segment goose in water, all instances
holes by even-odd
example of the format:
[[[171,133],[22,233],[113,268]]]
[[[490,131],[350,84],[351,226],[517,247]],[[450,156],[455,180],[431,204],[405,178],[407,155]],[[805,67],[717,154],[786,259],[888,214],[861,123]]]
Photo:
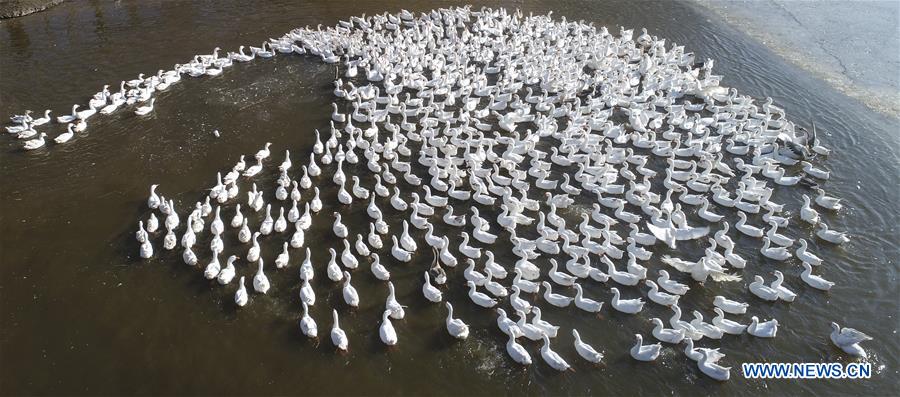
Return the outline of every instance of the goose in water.
[[[751,316],[751,324],[747,328],[747,333],[756,337],[763,338],[774,338],[777,333],[778,320],[774,319],[764,322],[760,322],[757,316]]]
[[[343,298],[347,305],[353,308],[358,308],[360,300],[357,290],[351,284],[351,276],[349,272],[345,271],[343,273],[344,278],[344,282],[342,290]]]
[[[310,279],[303,279],[300,290],[300,297],[301,301],[309,305],[309,306],[313,306],[316,300],[316,296],[314,291],[309,282]]]
[[[479,306],[486,308],[491,308],[497,305],[497,301],[486,294],[476,290],[476,284],[472,281],[467,281],[467,286],[469,289],[468,295],[472,301]]]
[[[664,323],[658,318],[651,318],[651,323],[655,324],[651,334],[657,339],[663,342],[674,344],[680,343],[685,337],[685,333],[683,329],[665,328]]]
[[[453,307],[450,302],[445,302],[445,305],[448,311],[448,313],[445,322],[448,333],[455,338],[463,340],[467,339],[469,332],[469,327],[460,319],[453,319]]]
[[[516,342],[516,332],[509,332],[509,339],[506,345],[507,352],[512,359],[516,362],[522,365],[530,365],[532,362],[531,356],[524,347]]]
[[[348,351],[348,341],[346,333],[340,328],[339,324],[339,320],[337,310],[333,310],[333,325],[330,334],[331,340],[333,345],[339,350],[344,351]]]
[[[850,239],[848,234],[844,232],[834,231],[836,230],[830,230],[827,225],[823,222],[818,224],[819,229],[817,230],[816,235],[820,238],[831,243],[836,244],[842,244],[848,242]]]
[[[714,297],[714,306],[721,309],[725,312],[732,314],[745,314],[749,304],[728,299],[723,296],[719,295],[719,296]]]
[[[309,311],[308,306],[305,302],[301,302],[303,312],[299,323],[301,331],[304,335],[310,338],[317,338],[317,325],[313,318],[309,315]]]
[[[149,103],[147,106],[143,106],[139,107],[135,110],[135,114],[139,116],[143,116],[149,114],[154,108],[155,98],[151,98]]]
[[[764,284],[764,280],[760,275],[755,275],[754,280],[748,287],[751,293],[761,299],[768,301],[777,301],[779,297],[778,291]]]
[[[341,218],[341,214],[335,211],[333,214],[335,218],[332,229],[335,235],[339,238],[343,239],[348,236],[348,230],[346,226],[342,223]]]
[[[650,291],[648,291],[648,298],[655,303],[665,306],[671,306],[677,304],[679,299],[682,295],[674,295],[659,291],[657,284],[650,280],[645,280],[645,284],[650,287]]]
[[[574,339],[575,337],[574,344],[576,351],[581,357],[589,362],[596,364],[601,363],[604,355],[598,352],[590,345],[582,341],[581,337],[576,329],[573,329],[572,332]]]
[[[405,317],[405,313],[404,306],[400,305],[395,296],[395,291],[394,286],[392,282],[388,281],[388,288],[389,292],[385,305],[387,310],[391,311],[391,318],[397,320],[401,320]]]
[[[796,293],[795,293],[783,285],[784,279],[784,275],[779,271],[777,270],[773,272],[776,278],[770,285],[770,289],[771,288],[777,291],[779,299],[788,302],[793,302],[796,297]]]
[[[812,275],[812,267],[810,263],[804,262],[803,261],[802,265],[804,269],[801,275],[801,279],[808,285],[814,288],[824,291],[828,291],[833,287],[835,283],[827,280],[817,275]]]
[[[391,310],[385,310],[382,315],[382,322],[379,328],[379,334],[380,338],[385,345],[390,346],[395,346],[398,342],[398,338],[395,330],[390,320]]]
[[[824,190],[820,188],[816,188],[817,195],[815,199],[816,204],[824,208],[834,211],[840,211],[843,207],[838,198],[827,196]]]
[[[808,246],[806,240],[801,238],[799,241],[800,247],[795,252],[796,257],[804,263],[807,263],[811,265],[818,266],[822,264],[822,259],[807,250]]]
[[[725,318],[724,312],[720,307],[715,307],[713,311],[717,314],[713,319],[713,325],[717,327],[726,333],[734,335],[740,335],[746,330],[747,326]]]
[[[57,144],[65,143],[71,140],[74,135],[74,125],[72,124],[68,124],[67,127],[67,131],[61,134],[54,138],[54,142],[59,143]]]
[[[44,138],[48,135],[45,133],[40,133],[38,137],[34,139],[26,141],[22,147],[26,150],[34,150],[44,146],[45,144],[45,140]]]
[[[659,270],[659,277],[657,280],[658,285],[668,292],[677,295],[684,295],[691,289],[686,285],[670,279],[669,273],[665,270]]]
[[[253,285],[255,291],[262,294],[266,294],[270,288],[270,283],[267,277],[264,272],[264,262],[262,258],[259,258],[258,263],[258,269],[253,279]]]
[[[216,277],[217,281],[220,285],[226,285],[230,283],[236,275],[236,271],[234,265],[234,261],[239,258],[235,255],[231,255],[228,259],[226,263],[226,267],[221,270]]]
[[[661,344],[659,343],[647,345],[642,345],[643,337],[639,334],[635,334],[636,343],[630,350],[630,354],[635,360],[647,362],[656,360],[659,355],[661,348]]]
[[[422,292],[426,299],[434,303],[440,303],[442,300],[442,294],[440,290],[435,287],[431,284],[429,272],[425,271],[424,274],[424,279],[425,281],[422,288]]]
[[[700,350],[701,357],[698,363],[698,366],[702,373],[718,381],[726,381],[730,379],[730,371],[731,367],[723,367],[715,363],[710,357],[710,353],[706,350]]]
[[[860,357],[864,359],[867,358],[867,354],[863,348],[858,343],[874,339],[873,338],[853,328],[846,327],[842,329],[837,323],[833,322],[831,324],[832,331],[830,334],[830,339],[834,345],[838,347],[846,353],[855,356]]]
[[[603,303],[595,301],[591,299],[583,297],[583,292],[582,288],[580,284],[575,284],[574,286],[577,292],[574,301],[576,307],[587,312],[592,313],[598,313],[602,309]]]
[[[819,216],[818,212],[811,207],[810,202],[810,198],[806,195],[801,196],[803,200],[803,204],[800,211],[801,219],[802,220],[810,224],[815,225],[819,222]]]
[[[641,311],[643,307],[645,302],[640,298],[625,300],[620,300],[620,293],[618,289],[614,287],[610,288],[610,290],[613,294],[611,304],[614,309],[620,312],[628,314],[635,314]]]
[[[221,268],[218,257],[218,253],[214,253],[210,262],[204,270],[204,276],[207,280],[211,280],[215,278],[220,274]]]
[[[239,286],[234,296],[234,301],[240,308],[246,305],[248,301],[248,295],[247,291],[245,287],[245,277],[242,275],[239,281]]]
[[[571,368],[569,364],[557,353],[549,348],[550,341],[548,336],[544,333],[543,338],[544,343],[541,348],[541,355],[545,362],[553,368],[559,371],[565,371]]]

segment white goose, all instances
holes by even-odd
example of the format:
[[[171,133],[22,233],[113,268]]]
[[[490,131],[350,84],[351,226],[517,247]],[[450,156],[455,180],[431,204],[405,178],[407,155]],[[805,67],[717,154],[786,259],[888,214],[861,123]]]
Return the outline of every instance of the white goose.
[[[840,348],[845,352],[851,355],[860,357],[867,358],[867,354],[863,348],[858,343],[874,339],[873,338],[853,328],[846,327],[842,329],[837,323],[833,322],[831,323],[832,331],[830,334],[830,339],[834,345]]]
[[[339,320],[337,310],[333,310],[333,325],[330,333],[332,344],[338,349],[342,351],[348,351],[348,339],[346,333],[340,328],[339,324]]]
[[[659,343],[648,345],[643,345],[642,343],[643,337],[639,334],[635,334],[636,342],[634,346],[630,350],[630,354],[635,360],[647,362],[656,360],[659,355],[661,348],[661,344]]]
[[[240,307],[245,306],[248,302],[248,294],[245,285],[245,278],[246,277],[242,276],[239,281],[239,286],[234,296],[234,302]]]
[[[808,285],[814,288],[824,291],[828,291],[833,287],[835,283],[827,280],[817,275],[812,275],[812,268],[810,263],[804,262],[803,261],[802,265],[804,269],[801,275],[801,279]]]
[[[640,298],[625,300],[620,300],[620,293],[618,289],[614,287],[610,288],[610,290],[613,294],[611,304],[614,309],[623,313],[630,314],[635,314],[641,311],[643,307],[645,302]]]
[[[359,306],[360,300],[357,290],[352,286],[351,281],[351,276],[349,272],[345,271],[343,273],[344,278],[344,282],[342,290],[343,299],[347,305],[353,308],[357,308]]]
[[[778,320],[774,319],[764,322],[760,322],[757,316],[752,316],[750,325],[748,326],[747,331],[750,335],[761,338],[774,338],[777,333]]]
[[[581,337],[576,329],[573,329],[572,332],[574,339],[575,337],[574,344],[577,353],[584,359],[592,363],[601,363],[604,355],[598,352],[590,345],[582,341]]]
[[[453,307],[450,302],[446,302],[445,305],[448,311],[448,313],[445,322],[448,333],[455,338],[462,340],[468,339],[469,331],[469,327],[460,319],[453,319]]]
[[[304,335],[310,338],[317,338],[318,335],[317,330],[317,325],[314,319],[309,315],[309,311],[308,306],[305,302],[301,302],[303,312],[299,323],[301,331]]]
[[[549,337],[544,333],[543,338],[544,343],[541,348],[541,355],[545,362],[553,368],[559,371],[565,371],[571,368],[569,364],[557,353],[555,351],[551,350],[549,344],[550,344]]]
[[[380,338],[385,345],[390,346],[395,346],[398,342],[398,338],[395,330],[391,322],[389,317],[391,314],[391,310],[385,310],[382,315],[382,322],[379,328],[379,334]]]

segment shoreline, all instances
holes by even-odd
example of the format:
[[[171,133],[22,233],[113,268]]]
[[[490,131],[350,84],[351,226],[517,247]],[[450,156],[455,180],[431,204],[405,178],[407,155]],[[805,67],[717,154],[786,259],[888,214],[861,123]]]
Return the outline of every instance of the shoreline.
[[[900,82],[896,77],[897,53],[900,49],[900,41],[895,31],[896,24],[890,22],[890,17],[872,18],[874,14],[879,14],[878,3],[825,4],[832,7],[827,9],[810,7],[805,3],[796,3],[773,0],[766,2],[725,2],[717,0],[691,0],[701,12],[705,11],[718,17],[767,47],[782,58],[821,79],[842,93],[862,103],[867,107],[879,113],[895,118],[900,118]],[[839,14],[851,20],[843,25],[833,24],[831,18]],[[856,19],[869,22],[865,24],[850,23]],[[848,42],[866,44],[850,46]],[[870,8],[860,8],[859,5],[870,5]]]
[[[0,20],[20,17],[43,11],[60,4],[65,0],[7,0],[9,1],[0,2]]]

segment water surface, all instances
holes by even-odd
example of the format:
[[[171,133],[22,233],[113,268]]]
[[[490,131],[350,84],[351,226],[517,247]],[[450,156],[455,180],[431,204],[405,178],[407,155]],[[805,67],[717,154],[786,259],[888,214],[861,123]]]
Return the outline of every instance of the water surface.
[[[318,345],[304,339],[297,326],[299,304],[296,265],[303,255],[292,250],[292,268],[269,273],[274,289],[237,312],[232,302],[233,290],[212,285],[181,262],[180,252],[163,252],[157,243],[157,256],[148,261],[138,261],[134,221],[145,214],[146,187],[155,182],[183,214],[214,182],[214,173],[231,166],[240,154],[253,153],[267,141],[272,142],[276,161],[290,148],[296,165],[311,151],[313,129],[328,126],[334,68],[309,57],[285,56],[237,65],[216,78],[186,79],[159,96],[153,116],[138,119],[129,112],[96,118],[86,133],[67,144],[25,154],[9,136],[0,140],[0,358],[0,392],[7,394],[626,394],[722,393],[752,395],[765,391],[781,394],[886,394],[898,386],[897,296],[898,122],[878,114],[783,60],[762,45],[690,5],[677,2],[508,2],[507,7],[589,21],[617,31],[617,26],[641,27],[715,60],[717,73],[726,75],[723,83],[760,99],[770,95],[799,125],[817,124],[824,143],[835,150],[824,166],[833,172],[826,190],[846,200],[841,214],[822,213],[829,225],[853,233],[853,241],[839,248],[814,242],[812,249],[828,263],[816,271],[839,284],[829,293],[814,292],[799,280],[799,263],[777,265],[758,256],[756,243],[736,241],[750,264],[744,278],[781,269],[800,296],[792,304],[763,304],[748,297],[745,283],[697,285],[682,307],[689,312],[719,294],[752,301],[754,313],[781,321],[778,339],[762,340],[745,335],[702,345],[720,347],[735,368],[731,381],[721,384],[708,379],[678,350],[667,348],[655,364],[636,363],[628,354],[634,332],[649,334],[651,317],[667,318],[670,312],[650,304],[639,316],[625,316],[605,308],[599,319],[574,309],[545,310],[547,319],[565,328],[553,346],[571,362],[578,362],[567,330],[577,327],[585,339],[606,353],[606,365],[594,369],[579,361],[576,372],[559,374],[539,361],[537,348],[528,346],[538,364],[522,371],[507,356],[492,313],[472,307],[458,281],[445,295],[473,329],[468,342],[456,343],[443,331],[443,307],[426,304],[420,293],[420,269],[431,260],[426,254],[407,267],[391,267],[400,302],[410,306],[406,320],[395,322],[401,344],[388,351],[378,341],[377,326],[386,289],[361,268],[353,280],[362,297],[362,308],[349,313],[343,306],[339,287],[323,280],[327,247],[336,247],[327,214],[317,217],[306,244],[315,248],[317,304],[311,313],[325,331],[331,306],[340,308],[352,351],[335,355],[326,335]],[[420,12],[441,5],[430,2],[320,2],[262,1],[156,2],[71,1],[42,13],[0,22],[0,116],[49,107],[62,115],[105,85],[164,69],[218,46],[230,50],[260,43],[298,26],[334,23],[351,15],[408,9]],[[877,338],[866,344],[877,372],[870,381],[745,381],[736,370],[742,362],[828,362],[844,356],[827,341],[831,321],[858,328]],[[774,199],[796,208],[802,189],[781,190]],[[585,294],[609,301],[608,287],[593,283]],[[272,264],[281,243],[264,242],[263,256]],[[512,266],[511,255],[500,246],[497,259]],[[353,204],[349,217],[364,217],[364,205]],[[647,294],[627,287],[628,298]],[[338,208],[327,200],[323,215]],[[273,174],[260,181],[271,190]],[[213,128],[223,132],[220,139],[210,136]],[[238,245],[230,233],[225,246]],[[649,275],[663,265],[651,262]],[[463,278],[458,268],[450,280]],[[197,243],[207,248],[208,236]]]

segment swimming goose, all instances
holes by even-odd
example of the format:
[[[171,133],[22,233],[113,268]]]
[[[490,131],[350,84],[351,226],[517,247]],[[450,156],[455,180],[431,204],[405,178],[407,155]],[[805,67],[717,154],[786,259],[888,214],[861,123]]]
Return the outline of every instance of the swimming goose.
[[[776,278],[770,285],[770,288],[776,290],[778,294],[778,298],[787,302],[793,302],[796,297],[796,293],[795,293],[783,285],[784,280],[784,276],[780,271],[777,270],[773,272]]]
[[[764,280],[760,275],[755,275],[754,280],[748,287],[751,293],[761,299],[768,301],[777,301],[779,296],[778,291],[764,284]]]
[[[639,334],[635,334],[636,342],[634,346],[630,350],[630,356],[636,360],[648,362],[656,360],[659,355],[661,348],[661,344],[659,343],[648,345],[642,345],[642,336]]]
[[[385,308],[391,312],[390,317],[396,320],[402,320],[405,316],[405,312],[404,307],[397,300],[395,296],[395,292],[394,287],[392,282],[388,281],[388,287],[389,293],[386,299]]]
[[[724,336],[724,331],[716,326],[712,324],[708,323],[704,321],[703,316],[699,311],[695,310],[692,312],[694,319],[689,323],[705,337],[712,339],[720,339]]]
[[[732,320],[726,319],[724,312],[721,308],[715,306],[714,311],[716,314],[712,321],[713,325],[714,325],[726,333],[734,335],[739,335],[743,333],[746,329],[748,325],[741,324]]]
[[[591,346],[587,343],[583,342],[577,330],[573,328],[572,333],[575,339],[574,343],[576,351],[582,358],[592,363],[596,364],[602,362],[603,354],[599,353]]]
[[[685,295],[690,288],[686,285],[670,279],[669,273],[665,270],[659,270],[658,274],[660,275],[657,281],[658,285],[668,292],[677,295]]]
[[[346,333],[340,328],[338,314],[336,309],[333,309],[333,325],[330,333],[332,344],[338,349],[342,351],[348,351],[348,341]]]
[[[248,295],[247,291],[245,287],[245,277],[242,275],[239,281],[239,286],[234,296],[234,301],[240,308],[246,305],[248,301]]]
[[[268,279],[263,270],[264,266],[264,262],[262,258],[259,258],[258,265],[258,269],[256,274],[253,279],[254,290],[259,293],[266,294],[270,287],[270,283]]]
[[[741,302],[730,300],[720,295],[719,295],[714,298],[714,306],[721,309],[725,312],[732,314],[744,314],[749,306],[749,304]]]
[[[526,349],[521,345],[516,342],[516,332],[509,332],[509,339],[506,345],[507,352],[512,359],[516,362],[522,365],[529,365],[532,363],[532,359]]]
[[[215,277],[220,285],[226,285],[230,283],[235,276],[235,272],[234,261],[239,258],[231,254],[228,259],[226,263],[226,267],[222,269],[218,273]]]
[[[303,282],[301,283],[300,294],[299,292],[301,302],[302,302],[310,306],[314,305],[316,300],[316,296],[314,291],[309,282],[309,279],[303,279]]]
[[[815,226],[819,221],[819,216],[818,212],[811,208],[810,199],[807,195],[802,195],[803,203],[800,213],[802,220]]]
[[[338,265],[336,260],[337,256],[336,252],[333,248],[329,248],[330,259],[326,267],[326,273],[329,279],[334,282],[338,282],[343,280],[343,272]]]
[[[574,301],[576,307],[582,310],[592,313],[598,313],[602,308],[604,302],[598,302],[588,298],[583,298],[583,292],[582,288],[580,284],[573,284],[577,292]]]
[[[726,381],[730,379],[730,371],[731,367],[723,367],[715,363],[707,350],[700,350],[701,357],[698,362],[698,366],[702,373],[718,381]],[[722,357],[719,355],[716,360]]]
[[[576,298],[569,297],[552,292],[552,288],[548,281],[544,281],[540,284],[544,287],[544,292],[543,296],[545,301],[556,307],[566,307],[570,305]]]
[[[834,345],[840,348],[845,352],[851,355],[861,357],[864,359],[867,358],[867,354],[863,348],[858,343],[874,339],[873,338],[853,328],[846,327],[842,329],[837,323],[833,322],[831,323],[832,331],[830,334],[830,339]]]
[[[824,208],[834,211],[840,211],[842,208],[841,199],[833,197],[827,196],[824,190],[820,188],[816,188],[817,195],[815,199],[816,204]]]
[[[774,338],[777,333],[778,320],[774,319],[764,322],[760,322],[757,316],[751,316],[751,323],[747,329],[747,333],[753,336],[761,338]]]
[[[772,248],[770,241],[768,237],[763,237],[763,245],[760,250],[763,255],[771,259],[779,261],[784,261],[788,259],[792,256],[786,247],[778,247]]]
[[[810,263],[804,262],[802,264],[804,270],[801,274],[801,279],[808,285],[814,288],[825,291],[829,290],[833,287],[835,283],[827,280],[817,275],[812,275],[812,268]]]
[[[645,280],[645,284],[650,287],[650,291],[648,291],[648,298],[655,303],[665,306],[669,306],[677,304],[679,299],[682,295],[671,295],[664,292],[659,291],[659,288],[657,284],[651,280]]]
[[[380,338],[385,345],[390,346],[395,346],[398,342],[398,338],[395,330],[391,322],[389,317],[392,311],[388,310],[385,310],[382,315],[382,322],[379,328],[379,334]]]
[[[635,314],[641,311],[643,307],[645,302],[640,298],[625,300],[620,300],[620,293],[618,289],[614,287],[610,288],[610,290],[613,294],[611,304],[614,309],[623,313],[630,314]]]
[[[818,224],[819,229],[816,231],[816,235],[820,238],[831,243],[836,244],[842,244],[848,242],[850,239],[848,234],[844,232],[834,231],[836,230],[830,230],[828,226],[823,222]]]
[[[557,353],[555,351],[551,350],[549,345],[550,343],[548,335],[543,335],[543,339],[544,343],[541,348],[541,355],[545,362],[553,368],[559,371],[565,371],[571,368],[569,364]]]
[[[801,238],[799,241],[800,247],[795,252],[796,257],[802,261],[803,263],[807,263],[814,266],[818,266],[822,264],[822,259],[812,253],[808,251],[808,246],[806,240]]]
[[[449,334],[455,338],[462,340],[468,339],[469,331],[469,327],[460,319],[453,319],[453,307],[450,302],[446,302],[445,305],[448,311],[448,313],[445,322],[446,328]]]
[[[26,141],[22,147],[26,150],[34,150],[44,146],[45,144],[45,140],[44,138],[48,135],[45,133],[40,133],[38,137],[34,139]]]
[[[305,302],[301,302],[303,312],[299,323],[301,331],[304,335],[310,338],[317,338],[317,325],[313,318],[309,315],[309,311],[308,306]]]
[[[653,318],[649,321],[655,325],[652,331],[652,335],[658,340],[665,343],[678,344],[685,338],[685,332],[683,329],[665,328],[663,322],[658,318]]]
[[[207,280],[211,280],[217,277],[221,273],[221,268],[218,257],[218,253],[214,253],[211,260],[207,265],[204,270],[204,276]]]
[[[429,272],[424,272],[424,277],[425,281],[422,288],[422,292],[426,299],[434,303],[438,303],[442,301],[442,292],[431,284]]]
[[[342,290],[343,299],[347,305],[353,308],[357,308],[359,305],[359,296],[357,291],[351,284],[351,276],[349,272],[345,271],[343,273],[344,282]]]
[[[476,284],[472,281],[467,281],[467,285],[469,289],[469,293],[468,294],[471,300],[476,304],[482,307],[491,308],[497,305],[497,301],[486,294],[476,291]]]

